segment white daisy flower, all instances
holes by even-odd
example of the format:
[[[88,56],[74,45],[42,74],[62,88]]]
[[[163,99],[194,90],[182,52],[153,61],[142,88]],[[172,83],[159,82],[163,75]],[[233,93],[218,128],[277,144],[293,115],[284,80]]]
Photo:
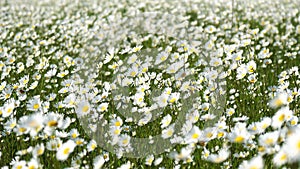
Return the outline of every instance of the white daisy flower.
[[[61,161],[65,161],[73,151],[76,146],[76,143],[74,141],[70,140],[66,141],[68,142],[63,143],[63,144],[58,150],[56,154],[56,156],[57,160]]]
[[[264,166],[263,159],[261,156],[257,156],[248,161],[244,161],[239,167],[239,169],[263,169]]]
[[[164,116],[161,122],[161,128],[165,128],[165,127],[169,126],[172,120],[172,116],[168,114],[169,115]]]
[[[174,133],[174,124],[170,126],[162,131],[162,138],[166,139],[172,137]]]
[[[288,103],[287,100],[288,96],[287,93],[278,93],[275,98],[271,100],[269,104],[271,106],[269,107],[275,108],[280,107],[287,104]]]
[[[75,109],[76,113],[78,116],[79,117],[85,116],[89,114],[91,110],[91,106],[89,102],[84,100],[82,101],[80,101],[77,105]]]

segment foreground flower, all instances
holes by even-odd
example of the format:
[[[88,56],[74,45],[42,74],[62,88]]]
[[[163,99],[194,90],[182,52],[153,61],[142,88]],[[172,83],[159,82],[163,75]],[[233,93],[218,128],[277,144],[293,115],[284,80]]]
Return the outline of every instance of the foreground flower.
[[[77,115],[80,117],[87,115],[90,111],[91,110],[91,106],[90,106],[89,102],[85,101],[81,101],[78,105],[76,111]]]
[[[279,93],[274,99],[270,101],[270,107],[275,108],[279,107],[288,103],[287,100],[288,95],[285,93]]]
[[[67,142],[62,145],[59,149],[56,154],[56,158],[61,161],[62,161],[66,160],[69,156],[69,154],[73,152],[74,148],[76,147],[76,143],[74,141],[70,140],[67,141]]]
[[[253,158],[249,161],[244,161],[239,167],[239,169],[262,169],[264,167],[263,160],[261,156],[258,156]]]

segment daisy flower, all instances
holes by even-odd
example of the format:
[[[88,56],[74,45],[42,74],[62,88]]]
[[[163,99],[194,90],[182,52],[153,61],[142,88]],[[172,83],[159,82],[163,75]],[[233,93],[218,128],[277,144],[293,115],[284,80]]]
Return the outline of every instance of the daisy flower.
[[[36,146],[35,146],[32,151],[33,158],[34,157],[35,157],[39,156],[43,154],[45,149],[44,144],[40,144]]]
[[[167,128],[163,130],[162,131],[162,138],[166,139],[172,137],[174,133],[174,125],[172,125]]]
[[[2,117],[7,117],[11,115],[12,114],[13,114],[15,107],[15,100],[13,99],[11,99],[7,101],[2,108]]]
[[[167,59],[169,55],[167,52],[161,52],[161,54],[160,52],[156,58],[156,60],[154,64],[157,65],[167,60]]]
[[[101,169],[105,162],[105,161],[102,155],[98,155],[100,156],[96,156],[93,161],[93,168],[96,169]]]
[[[145,165],[150,166],[151,166],[154,160],[154,155],[150,155],[146,157],[145,161]]]
[[[130,138],[131,139],[129,135],[125,134],[121,135],[119,138],[118,145],[122,147],[128,146],[130,142]]]
[[[219,150],[218,154],[210,154],[207,159],[212,162],[215,163],[220,163],[224,161],[228,158],[230,154],[228,150],[226,149],[222,149],[220,150]]]
[[[274,155],[273,162],[276,166],[280,166],[284,164],[288,161],[288,156],[287,152],[283,149],[282,148],[279,152]]]
[[[289,107],[284,107],[280,109],[276,112],[276,113],[272,118],[272,126],[273,128],[277,128],[281,127],[284,122],[288,120],[292,117],[293,113],[290,109],[289,111]]]
[[[110,126],[119,127],[121,127],[123,124],[123,120],[119,117],[117,117],[113,119],[110,121]]]
[[[27,110],[33,111],[37,111],[41,109],[41,105],[40,96],[38,95],[39,96],[34,96],[33,98],[28,101],[27,106]]]
[[[159,107],[166,107],[168,104],[169,95],[165,94],[160,95],[159,97],[155,98],[155,100],[157,103]]]
[[[185,139],[185,142],[188,143],[197,143],[201,137],[202,133],[198,127],[197,126],[193,126],[193,127],[189,133],[187,135]]]
[[[278,131],[274,131],[274,132],[265,133],[265,134],[259,136],[259,144],[263,146],[274,146],[276,144],[279,137],[279,133]]]
[[[56,158],[60,161],[65,161],[73,151],[76,146],[75,142],[71,140],[66,141],[68,142],[63,143],[61,147],[58,150],[56,154]]]
[[[77,105],[75,110],[77,115],[79,116],[77,117],[82,117],[88,115],[91,110],[91,106],[89,102],[87,101],[83,101],[85,100],[81,101],[77,104]]]
[[[169,102],[172,103],[177,102],[180,96],[180,93],[176,92],[177,93],[171,93],[168,99]]]
[[[269,104],[271,106],[269,107],[275,108],[280,107],[287,104],[288,103],[287,101],[287,97],[288,97],[287,93],[278,93],[275,98],[271,100]]]
[[[103,112],[107,111],[108,107],[108,103],[102,103],[97,107],[97,111],[102,112]]]
[[[248,161],[244,161],[239,167],[239,169],[263,169],[264,165],[263,160],[261,156],[257,156]]]
[[[172,120],[172,116],[168,114],[169,115],[164,116],[161,122],[161,128],[165,128],[165,127],[169,126]]]
[[[95,149],[97,146],[97,144],[95,140],[91,140],[87,145],[87,149],[89,153],[90,152],[94,150],[95,150]]]

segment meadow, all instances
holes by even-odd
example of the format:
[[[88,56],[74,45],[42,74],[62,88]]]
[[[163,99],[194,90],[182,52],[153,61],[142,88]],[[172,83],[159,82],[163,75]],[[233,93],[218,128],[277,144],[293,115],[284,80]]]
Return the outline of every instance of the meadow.
[[[262,169],[276,168],[289,169],[300,168],[300,139],[299,110],[300,78],[299,72],[300,58],[300,0],[255,0],[251,1],[233,0],[177,0],[171,1],[137,0],[89,0],[85,1],[57,0],[23,0],[1,0],[0,6],[0,169],[59,169],[96,168],[140,169],[151,168],[166,169],[170,168],[197,169],[215,168]]]

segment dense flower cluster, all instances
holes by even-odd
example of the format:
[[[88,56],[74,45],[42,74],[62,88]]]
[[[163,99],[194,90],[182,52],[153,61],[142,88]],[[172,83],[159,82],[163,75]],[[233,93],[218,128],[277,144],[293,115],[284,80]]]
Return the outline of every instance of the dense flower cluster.
[[[263,0],[246,2],[223,0],[218,1],[204,0],[198,3],[192,0],[180,1],[157,1],[147,0],[139,2],[132,0],[88,1],[56,1],[47,0],[22,3],[15,1],[0,2],[0,146],[0,167],[21,169],[54,168],[161,168],[242,168],[257,169],[277,167],[299,167],[300,155],[299,99],[300,29],[300,19],[299,2],[295,0],[273,1]]]

